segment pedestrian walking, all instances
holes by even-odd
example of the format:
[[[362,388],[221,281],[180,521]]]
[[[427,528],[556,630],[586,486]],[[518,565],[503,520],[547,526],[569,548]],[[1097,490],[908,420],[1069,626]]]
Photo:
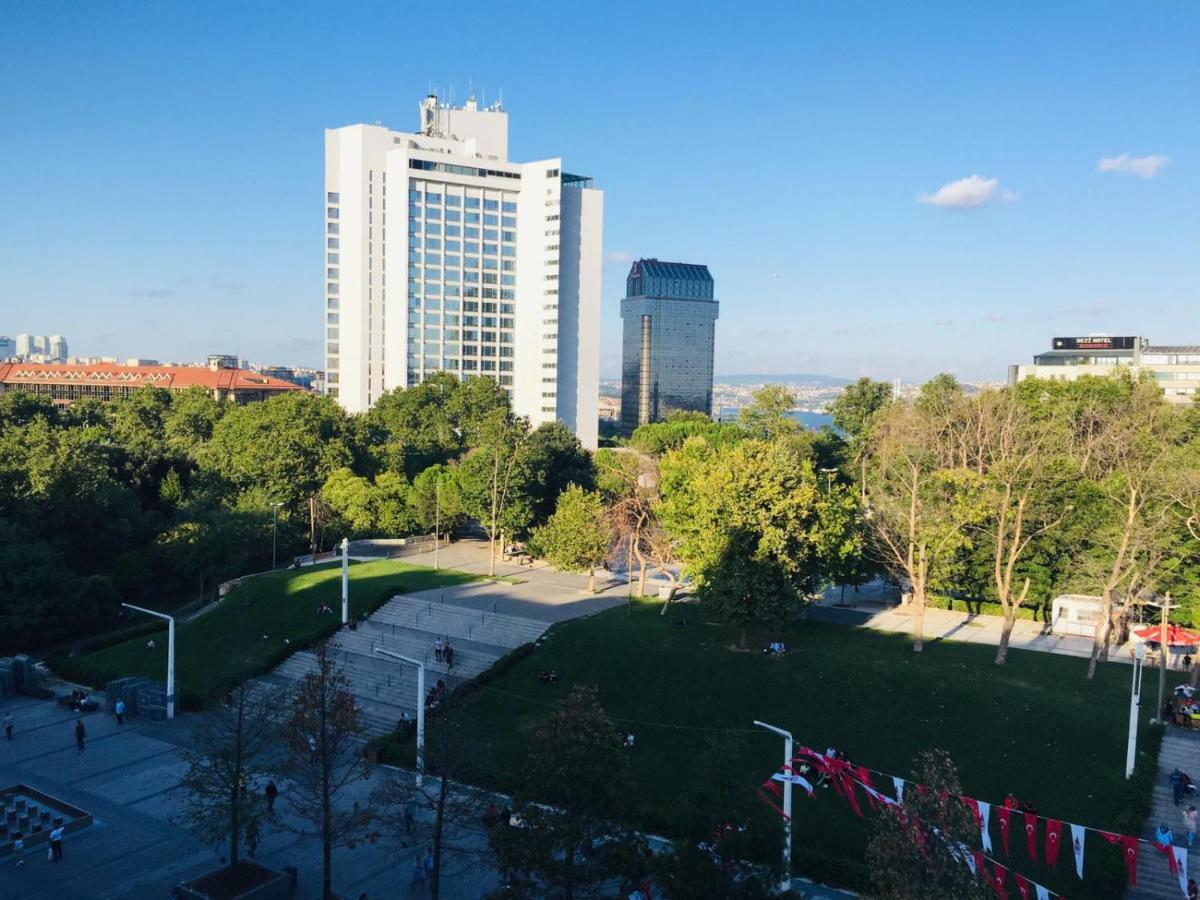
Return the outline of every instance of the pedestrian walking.
[[[440,635],[434,642],[435,660],[441,662],[443,659],[445,643]]]
[[[405,832],[410,835],[415,832],[415,822],[416,804],[414,800],[410,798],[406,802],[403,809]]]
[[[1182,813],[1186,836],[1187,843],[1190,848],[1193,844],[1197,827],[1197,817],[1198,819],[1197,807],[1193,805],[1189,805]]]
[[[251,860],[255,859],[257,847],[259,843],[259,831],[257,822],[252,819],[246,830],[246,844]]]
[[[308,739],[308,745],[310,753],[310,763],[315,763],[317,754],[317,743],[315,737],[310,736]]]
[[[424,883],[426,879],[424,864],[421,855],[418,853],[414,855],[412,867],[412,878],[410,882],[410,886]]]
[[[426,880],[430,880],[433,876],[434,864],[434,856],[431,848],[426,849],[423,862],[423,866]]]
[[[62,825],[58,824],[50,833],[50,843],[51,861],[61,861],[63,858],[63,834],[64,830]]]
[[[20,866],[24,864],[25,846],[23,833],[18,832],[14,834],[13,847],[13,854],[16,861],[16,866]]]
[[[454,649],[448,640],[446,642],[443,651],[443,656],[447,666],[448,671],[453,668]]]
[[[115,705],[115,712],[118,726],[123,725],[126,707],[123,699],[118,698]]]
[[[6,713],[3,722],[6,738],[7,740],[11,741],[13,732],[13,719],[11,713]]]
[[[270,780],[265,789],[265,794],[267,802],[267,808],[269,812],[273,811],[275,802],[279,793],[279,789],[273,780]]]
[[[82,718],[78,718],[74,728],[74,732],[78,750],[81,751],[85,749],[86,729]]]

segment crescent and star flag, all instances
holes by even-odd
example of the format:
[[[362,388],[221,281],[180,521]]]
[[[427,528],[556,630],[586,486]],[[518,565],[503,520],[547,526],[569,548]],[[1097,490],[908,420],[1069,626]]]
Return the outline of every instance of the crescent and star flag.
[[[1062,824],[1060,820],[1046,819],[1046,829],[1045,858],[1047,866],[1052,869],[1056,868],[1061,841],[1061,832]]]
[[[1038,861],[1037,850],[1037,821],[1038,817],[1032,813],[1026,812],[1024,815],[1025,830],[1027,842],[1027,849],[1031,858],[1035,863]]]
[[[1004,851],[1006,856],[1011,856],[1009,837],[1011,808],[1004,806],[996,808],[999,821],[1002,840]]]

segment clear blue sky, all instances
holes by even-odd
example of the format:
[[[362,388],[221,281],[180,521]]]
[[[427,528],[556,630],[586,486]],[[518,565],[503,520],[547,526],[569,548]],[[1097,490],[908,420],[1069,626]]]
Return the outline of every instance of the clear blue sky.
[[[619,305],[628,259],[641,255],[709,264],[722,305],[717,337],[717,372],[804,372],[918,379],[945,369],[969,379],[1002,379],[1007,365],[1048,346],[1050,335],[1102,331],[1143,334],[1159,342],[1200,343],[1200,5],[1194,2],[653,4],[133,3],[6,0],[0,13],[0,167],[5,196],[0,224],[0,333],[62,333],[75,353],[188,359],[223,350],[265,363],[320,364],[323,128],[365,121],[414,130],[417,101],[432,84],[463,99],[470,79],[491,98],[503,88],[514,160],[562,155],[569,170],[593,175],[606,192],[603,374],[618,372]]]

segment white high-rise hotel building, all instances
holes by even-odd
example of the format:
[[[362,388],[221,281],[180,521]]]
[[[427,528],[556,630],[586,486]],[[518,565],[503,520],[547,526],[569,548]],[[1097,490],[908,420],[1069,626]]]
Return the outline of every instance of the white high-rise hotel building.
[[[375,125],[355,125],[326,131],[326,274],[325,311],[327,389],[350,413],[365,410],[388,389],[414,385],[435,371],[494,378],[510,392],[513,409],[536,425],[560,419],[589,447],[596,447],[598,422],[598,360],[603,197],[588,178],[564,173],[560,158],[518,164],[507,159],[507,115],[497,105],[481,110],[472,99],[462,107],[445,106],[431,96],[420,102],[421,131],[397,132]]]

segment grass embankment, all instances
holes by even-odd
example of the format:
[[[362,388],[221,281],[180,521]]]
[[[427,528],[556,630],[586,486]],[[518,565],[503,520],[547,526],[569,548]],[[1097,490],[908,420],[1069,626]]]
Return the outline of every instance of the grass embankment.
[[[755,718],[791,730],[798,742],[820,749],[835,745],[863,765],[906,777],[917,751],[938,747],[952,753],[966,794],[999,804],[1009,792],[1035,803],[1043,814],[1073,822],[1139,833],[1151,783],[1123,779],[1130,669],[1114,663],[1101,667],[1094,682],[1085,681],[1086,660],[1012,649],[1007,668],[993,665],[995,648],[937,640],[915,655],[908,637],[834,625],[804,624],[783,633],[790,653],[773,659],[759,652],[770,638],[760,635],[751,642],[755,652],[736,651],[737,629],[705,623],[701,609],[678,606],[660,618],[658,602],[644,602],[556,626],[541,645],[464,700],[465,746],[475,748],[474,781],[507,790],[517,785],[531,734],[575,684],[597,684],[605,710],[638,739],[633,754],[640,805],[639,826],[676,834],[673,808],[690,774],[689,762],[703,749],[712,729],[743,730],[739,753],[728,764],[758,784],[780,765],[781,739],[752,729]],[[795,846],[799,869],[847,884],[860,876],[867,829],[831,789],[810,800],[797,792]],[[1070,896],[1119,896],[1124,871],[1118,852],[1098,838],[1088,838],[1086,883],[1077,881],[1069,848],[1064,849],[1056,874],[1027,860],[1023,829],[1013,829],[1013,869]],[[554,686],[538,682],[538,671],[555,668],[561,677]],[[992,816],[993,841],[1003,861],[997,822]],[[1155,734],[1142,743],[1156,752]],[[1163,862],[1146,853],[1144,866]],[[875,786],[893,793],[891,782]]]
[[[176,627],[176,681],[182,704],[194,708],[227,691],[245,679],[266,672],[290,654],[310,646],[340,628],[341,594],[341,566],[339,562],[300,570],[288,569],[249,578],[230,592],[215,609]],[[101,689],[110,680],[128,676],[141,676],[162,680],[166,669],[167,637],[165,627],[101,649],[72,657],[51,657],[50,666],[61,675]],[[453,570],[436,570],[392,560],[350,564],[350,616],[373,612],[398,592],[408,593],[480,580],[481,576]],[[317,614],[322,601],[334,609],[334,615]],[[149,650],[145,643],[152,638],[157,646]]]

